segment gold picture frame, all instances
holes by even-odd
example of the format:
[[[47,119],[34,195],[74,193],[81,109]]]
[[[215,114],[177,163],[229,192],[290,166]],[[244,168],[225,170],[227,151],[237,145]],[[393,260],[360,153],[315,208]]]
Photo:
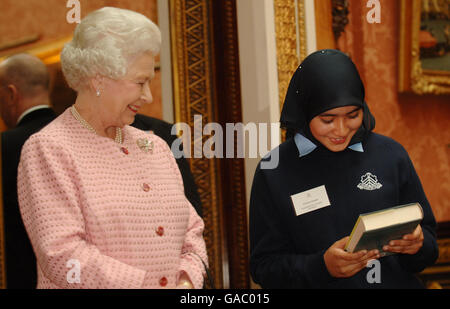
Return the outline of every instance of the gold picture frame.
[[[399,70],[399,92],[411,92],[422,95],[427,94],[441,95],[446,94],[450,94],[450,68],[447,67],[450,59],[450,15],[448,7],[450,6],[450,0],[401,0],[400,5],[400,19]]]

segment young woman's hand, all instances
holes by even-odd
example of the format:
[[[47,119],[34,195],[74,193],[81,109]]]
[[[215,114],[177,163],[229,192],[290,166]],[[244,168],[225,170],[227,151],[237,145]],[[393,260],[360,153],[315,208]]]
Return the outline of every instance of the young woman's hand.
[[[344,250],[345,246],[349,239],[349,236],[344,238],[336,242],[325,252],[324,257],[325,264],[330,275],[337,278],[346,278],[350,277],[354,275],[366,267],[369,261],[375,259],[379,258],[379,254],[378,250],[373,250],[369,251],[364,250],[357,252],[353,253],[349,253]]]
[[[405,235],[402,239],[398,240],[393,240],[389,242],[389,244],[383,247],[383,250],[395,253],[406,254],[410,254],[412,255],[417,253],[423,245],[424,237],[422,229],[420,225],[419,225],[413,233]]]

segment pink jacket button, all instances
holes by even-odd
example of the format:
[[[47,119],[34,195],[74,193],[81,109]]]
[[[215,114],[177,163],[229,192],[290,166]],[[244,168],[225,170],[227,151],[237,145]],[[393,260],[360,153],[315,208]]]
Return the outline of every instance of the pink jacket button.
[[[164,228],[161,226],[159,226],[156,230],[156,234],[160,236],[163,236],[164,234]]]
[[[166,277],[162,277],[159,281],[160,286],[165,287],[168,283],[168,281]]]

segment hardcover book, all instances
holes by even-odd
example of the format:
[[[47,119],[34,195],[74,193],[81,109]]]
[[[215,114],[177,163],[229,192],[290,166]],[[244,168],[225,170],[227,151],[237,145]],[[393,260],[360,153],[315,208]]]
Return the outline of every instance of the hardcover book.
[[[378,249],[381,257],[393,254],[382,250],[383,246],[387,245],[391,240],[402,239],[404,235],[412,233],[423,219],[423,211],[420,203],[412,203],[360,215],[353,229],[348,242],[345,247],[345,250],[350,253],[362,250],[369,250]]]

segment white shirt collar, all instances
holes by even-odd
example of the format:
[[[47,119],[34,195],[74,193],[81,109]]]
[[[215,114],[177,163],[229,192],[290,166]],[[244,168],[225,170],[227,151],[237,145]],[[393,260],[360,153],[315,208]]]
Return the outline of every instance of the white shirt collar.
[[[18,123],[27,115],[37,110],[45,108],[50,108],[50,106],[48,105],[38,105],[36,106],[35,106],[26,110],[26,111],[22,113],[18,119],[16,124],[20,124]]]
[[[298,133],[297,133],[294,138],[297,147],[299,151],[300,157],[306,156],[316,149],[317,147],[314,143],[307,138],[302,135]],[[360,142],[347,147],[350,149],[357,152],[364,152],[364,150],[361,142]]]

